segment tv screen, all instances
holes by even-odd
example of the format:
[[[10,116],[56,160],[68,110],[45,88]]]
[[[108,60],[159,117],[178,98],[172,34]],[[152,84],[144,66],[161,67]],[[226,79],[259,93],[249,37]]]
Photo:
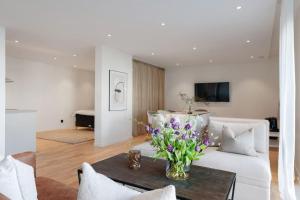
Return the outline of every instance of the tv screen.
[[[195,83],[195,101],[198,102],[228,102],[230,101],[229,90],[229,82],[218,82],[214,83]]]

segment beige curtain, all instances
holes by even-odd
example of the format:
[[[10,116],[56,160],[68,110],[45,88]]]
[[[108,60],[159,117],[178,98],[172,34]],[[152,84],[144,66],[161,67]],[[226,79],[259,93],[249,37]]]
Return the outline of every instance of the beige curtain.
[[[164,109],[164,98],[165,70],[163,69],[140,61],[134,60],[133,63],[133,135],[137,136],[145,133],[145,129],[143,125],[139,124],[139,122],[146,124],[148,120],[147,117],[147,111],[156,111],[160,109]]]

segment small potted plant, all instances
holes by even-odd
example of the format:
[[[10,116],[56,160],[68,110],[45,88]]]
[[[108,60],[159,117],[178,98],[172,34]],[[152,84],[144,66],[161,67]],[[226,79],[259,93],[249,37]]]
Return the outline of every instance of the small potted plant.
[[[208,145],[208,139],[202,140],[199,132],[195,131],[194,127],[192,122],[188,120],[183,124],[181,124],[179,119],[175,118],[171,118],[169,122],[164,125],[164,127],[158,128],[152,128],[151,126],[147,126],[147,132],[151,134],[152,138],[151,144],[155,149],[156,152],[154,158],[162,158],[167,160],[166,175],[169,178],[175,180],[186,180],[189,176],[189,172],[191,164],[194,160],[198,160],[204,155],[204,151]]]

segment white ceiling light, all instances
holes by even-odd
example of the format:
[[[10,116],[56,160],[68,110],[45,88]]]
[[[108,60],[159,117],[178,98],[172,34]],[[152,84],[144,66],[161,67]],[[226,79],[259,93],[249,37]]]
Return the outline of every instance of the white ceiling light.
[[[196,47],[191,48],[195,51],[196,49],[197,51],[197,47]]]
[[[107,37],[110,38],[112,37],[112,34],[107,34]]]
[[[213,63],[213,60],[211,59],[210,58],[209,63]]]
[[[77,68],[77,65],[73,65],[74,68]]]
[[[254,59],[254,56],[250,56],[251,59]]]
[[[238,10],[242,9],[242,6],[238,6],[237,5],[236,10]]]
[[[150,54],[153,56],[156,54],[153,52]]]
[[[176,66],[180,66],[180,64],[178,63],[176,63]]]
[[[246,40],[247,45],[248,44],[252,42],[250,40]]]
[[[78,54],[73,54],[73,57],[76,57],[77,55]]]
[[[165,26],[166,25],[165,22],[161,22],[161,26]]]
[[[53,57],[54,60],[57,60],[57,57]]]
[[[19,43],[19,41],[17,40],[13,41],[16,43]]]

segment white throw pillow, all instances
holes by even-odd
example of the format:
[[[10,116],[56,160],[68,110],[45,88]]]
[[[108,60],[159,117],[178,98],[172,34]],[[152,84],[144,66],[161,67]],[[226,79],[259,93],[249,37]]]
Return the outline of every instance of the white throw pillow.
[[[252,156],[257,156],[257,152],[255,151],[254,140],[254,133],[253,128],[247,130],[237,134],[230,128],[226,126],[223,126],[222,137],[220,149],[220,151],[245,155]]]
[[[164,188],[150,191],[143,193],[132,199],[135,200],[176,200],[176,196],[175,187],[172,185],[171,185]]]
[[[9,157],[7,157],[0,162],[0,193],[1,193],[10,199],[15,200],[23,200],[22,195],[20,190],[18,181],[17,174],[15,167],[13,163]]]
[[[222,134],[222,130],[224,123],[219,122],[210,120],[209,123],[208,129],[209,139],[209,144],[210,142],[209,146],[220,146]]]
[[[164,188],[141,193],[115,182],[109,178],[103,175],[98,173],[87,163],[82,163],[82,169],[83,173],[81,176],[81,181],[78,194],[77,200],[92,200],[90,199],[97,200],[176,200],[176,194],[174,186],[168,186]]]
[[[83,163],[82,165],[82,169],[83,173],[81,177],[81,182],[79,188],[78,196],[77,200],[131,200],[135,197],[139,195],[140,193],[134,190],[128,188],[117,183],[105,176],[94,171],[94,169],[87,163]]]
[[[33,167],[18,160],[17,160],[10,156],[7,157],[9,158],[14,165],[15,168],[20,190],[23,198],[23,200],[37,200],[37,192],[34,174],[34,170]]]

